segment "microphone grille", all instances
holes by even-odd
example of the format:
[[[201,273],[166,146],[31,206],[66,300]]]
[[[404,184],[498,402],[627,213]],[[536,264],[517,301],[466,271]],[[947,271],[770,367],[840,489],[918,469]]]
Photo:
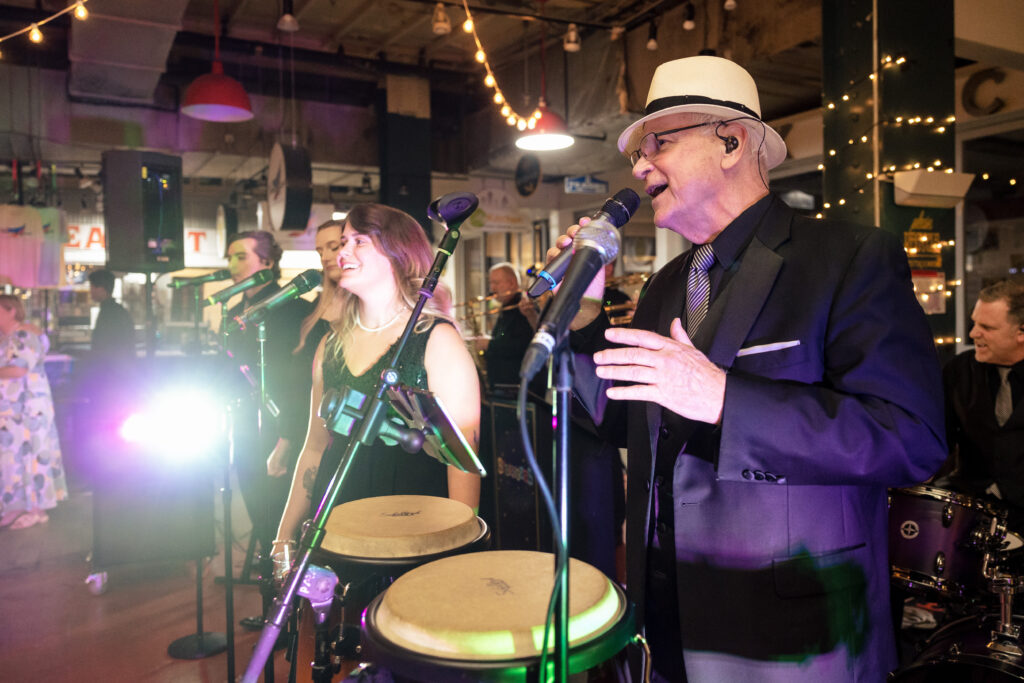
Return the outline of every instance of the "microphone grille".
[[[629,188],[623,188],[617,192],[614,196],[606,201],[601,210],[610,216],[616,227],[620,227],[629,221],[631,217],[639,207],[640,203],[640,199],[637,193],[633,190]]]
[[[321,272],[316,269],[308,269],[295,278],[297,288],[302,293],[308,292],[320,284],[322,279]]]

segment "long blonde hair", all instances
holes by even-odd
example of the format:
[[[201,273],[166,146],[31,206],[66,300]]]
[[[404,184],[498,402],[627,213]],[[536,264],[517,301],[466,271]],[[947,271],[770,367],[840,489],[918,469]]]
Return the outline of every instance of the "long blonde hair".
[[[322,289],[314,309],[303,321],[300,328],[300,334],[298,344],[292,352],[294,354],[302,350],[309,334],[318,321],[331,307],[338,287],[337,283],[328,281],[326,277],[326,270],[324,270],[325,277],[322,283]],[[317,226],[317,233],[328,228],[337,227],[343,231],[344,225],[344,220],[329,220]]]
[[[433,263],[434,255],[423,229],[418,222],[405,212],[382,204],[364,203],[355,206],[346,217],[346,224],[357,232],[369,236],[375,247],[391,264],[395,284],[402,302],[411,309],[419,299],[419,291]],[[341,353],[342,340],[354,329],[359,300],[357,296],[339,287],[336,295],[341,298],[339,318],[332,323],[333,334],[328,342],[327,354],[332,355]],[[432,298],[428,300],[417,322],[415,332],[424,332],[438,319],[444,319],[454,324],[450,291],[439,282]]]

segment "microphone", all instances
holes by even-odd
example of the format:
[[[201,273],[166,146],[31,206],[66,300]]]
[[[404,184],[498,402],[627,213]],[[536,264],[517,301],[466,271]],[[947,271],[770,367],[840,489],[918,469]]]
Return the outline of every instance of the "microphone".
[[[321,283],[321,272],[316,269],[308,269],[294,278],[277,293],[253,306],[249,307],[240,315],[235,317],[234,321],[228,325],[228,332],[244,330],[250,325],[263,321],[271,311],[311,290]]]
[[[534,336],[524,355],[519,376],[525,381],[529,381],[543,366],[558,341],[566,332],[570,323],[577,313],[582,296],[594,278],[605,265],[614,261],[618,254],[621,240],[615,225],[610,225],[605,221],[594,221],[577,231],[571,250],[573,254],[561,286],[544,312]]]
[[[218,281],[230,278],[231,274],[229,269],[222,269],[203,275],[188,278],[180,277],[174,277],[168,287],[172,289],[179,289],[185,287],[193,286],[213,281]]]
[[[639,207],[640,199],[636,192],[629,188],[623,188],[612,197],[606,200],[600,211],[595,213],[585,229],[589,229],[592,226],[613,229],[621,228],[631,217]],[[573,256],[574,247],[565,249],[541,270],[536,275],[527,292],[529,298],[536,298],[557,286],[565,273]]]
[[[203,306],[219,304],[229,299],[235,295],[253,287],[265,284],[273,278],[273,272],[269,269],[265,269],[257,272],[245,279],[231,286],[226,288],[203,300]]]

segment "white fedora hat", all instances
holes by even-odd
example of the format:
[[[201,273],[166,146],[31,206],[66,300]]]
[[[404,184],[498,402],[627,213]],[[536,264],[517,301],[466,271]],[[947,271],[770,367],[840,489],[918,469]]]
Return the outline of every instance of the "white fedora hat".
[[[680,113],[708,114],[726,119],[741,117],[739,121],[752,130],[756,144],[761,144],[761,137],[765,147],[767,168],[773,168],[786,159],[786,146],[780,135],[773,129],[762,121],[756,85],[749,73],[735,62],[715,56],[694,56],[666,62],[656,68],[649,91],[644,116],[626,128],[618,138],[618,150],[624,153],[634,136],[646,122],[659,117]]]

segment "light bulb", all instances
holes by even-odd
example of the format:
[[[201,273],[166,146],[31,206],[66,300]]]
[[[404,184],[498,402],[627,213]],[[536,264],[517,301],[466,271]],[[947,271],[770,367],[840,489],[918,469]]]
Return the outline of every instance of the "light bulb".
[[[475,58],[477,62],[482,63],[486,62],[486,55],[482,49],[479,49],[475,54]]]
[[[494,87],[496,81],[494,77],[490,72],[485,76],[484,82],[487,87]]]
[[[473,22],[471,18],[467,18],[464,22],[462,26],[464,32],[468,33],[472,33],[474,28]]]
[[[500,105],[504,102],[504,98],[501,92],[495,92],[493,99],[495,103]]]
[[[725,0],[723,4],[723,9],[727,11],[731,11],[735,10],[737,5],[736,0]]]
[[[74,12],[75,17],[80,20],[85,20],[88,16],[88,10],[86,9],[83,1],[79,0],[76,5]]]
[[[511,114],[511,107],[507,104],[505,104],[501,109],[500,111],[502,116],[507,117]]]
[[[43,36],[40,30],[36,24],[32,22],[31,27],[29,34],[29,38],[31,42],[38,43],[42,42]]]

